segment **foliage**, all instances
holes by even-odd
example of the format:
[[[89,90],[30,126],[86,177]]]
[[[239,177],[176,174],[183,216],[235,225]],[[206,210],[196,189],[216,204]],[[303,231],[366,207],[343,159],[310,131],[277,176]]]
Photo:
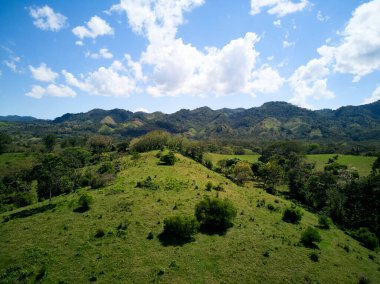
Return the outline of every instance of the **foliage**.
[[[137,182],[136,188],[141,188],[153,190],[157,190],[159,189],[159,185],[155,183],[151,177],[149,175],[145,180]]]
[[[217,198],[211,198],[207,197],[197,204],[195,210],[195,215],[197,219],[200,223],[201,229],[206,232],[213,233],[218,233],[222,234],[226,232],[227,229],[233,226],[233,221],[237,214],[237,210],[231,201],[227,199],[222,200]]]
[[[376,249],[379,245],[379,241],[375,234],[371,232],[370,231],[369,229],[364,227],[365,228],[359,228],[359,229],[352,232],[351,231],[351,236],[356,239],[364,245],[362,246],[364,246],[369,249],[372,250]]]
[[[109,151],[112,149],[112,139],[109,137],[101,135],[96,135],[92,136],[88,139],[87,144],[90,150],[91,151],[96,154],[99,154],[104,152]]]
[[[0,154],[5,153],[8,145],[10,144],[12,140],[10,136],[4,133],[0,133]]]
[[[319,243],[322,239],[317,229],[314,228],[309,226],[303,231],[301,236],[301,240],[300,240],[303,245],[309,247],[316,247],[316,243]]]
[[[90,195],[86,193],[83,193],[78,200],[78,208],[75,210],[80,211],[86,211],[90,209],[90,206],[93,202],[93,197]]]
[[[90,159],[91,157],[91,153],[84,148],[80,147],[68,147],[63,150],[62,155],[63,158],[65,162],[69,167],[74,168],[81,168],[89,164]]]
[[[320,228],[324,229],[328,229],[330,228],[330,224],[331,224],[330,218],[325,215],[320,215],[318,219],[318,224]]]
[[[197,233],[199,226],[198,222],[194,218],[190,217],[176,216],[165,218],[164,223],[164,228],[160,239],[165,239],[165,241],[169,241],[175,243],[180,243],[187,242],[192,240],[194,235]]]
[[[165,165],[174,165],[177,160],[173,152],[171,150],[169,153],[161,156],[160,158],[160,162]]]
[[[283,214],[282,220],[289,223],[298,224],[302,218],[303,214],[302,212],[299,208],[295,207],[290,207],[292,208],[286,208]]]
[[[52,152],[57,140],[57,137],[53,134],[49,134],[47,135],[43,138],[43,142],[48,152]]]

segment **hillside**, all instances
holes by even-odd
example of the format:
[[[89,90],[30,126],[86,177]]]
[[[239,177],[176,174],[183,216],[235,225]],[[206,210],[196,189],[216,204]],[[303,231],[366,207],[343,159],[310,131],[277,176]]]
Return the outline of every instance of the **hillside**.
[[[41,204],[2,214],[0,226],[0,283],[31,283],[38,279],[43,283],[85,283],[89,281],[100,283],[146,283],[151,282],[174,283],[315,283],[358,283],[359,277],[364,277],[374,283],[380,279],[380,252],[369,251],[336,227],[326,230],[319,230],[322,237],[319,249],[304,248],[299,242],[301,233],[307,226],[316,226],[319,222],[317,216],[305,210],[301,223],[297,225],[286,223],[281,220],[283,210],[291,203],[279,197],[273,196],[249,184],[245,187],[239,187],[224,177],[183,156],[176,154],[179,160],[174,166],[159,166],[155,151],[141,155],[137,160],[127,156],[120,158],[121,171],[112,185],[95,190],[83,189],[75,193],[53,198],[53,210]],[[190,216],[194,214],[194,206],[206,196],[217,196],[230,199],[238,209],[238,214],[231,229],[224,236],[197,233],[194,241],[181,246],[165,245],[157,237],[163,228],[163,221],[167,216],[178,215]],[[82,213],[74,212],[78,198],[82,192],[87,192],[95,199],[90,210]],[[145,180],[149,175],[158,186],[158,190],[136,188],[137,182]],[[224,192],[205,191],[207,181],[224,186]],[[313,251],[319,255],[319,262],[310,261],[310,255]],[[95,236],[99,229],[104,230],[105,236]],[[151,241],[147,237],[151,231],[154,237]],[[47,209],[44,213],[32,208]]]
[[[36,135],[40,135],[48,130],[62,136],[68,135],[97,133],[122,137],[135,137],[149,132],[153,130],[164,130],[174,133],[180,133],[190,137],[199,139],[210,138],[230,138],[267,140],[278,139],[331,140],[362,141],[375,140],[380,139],[380,101],[367,105],[342,107],[336,110],[321,110],[313,111],[305,109],[283,102],[268,102],[259,107],[247,109],[227,109],[213,110],[207,107],[190,110],[183,109],[172,114],[166,114],[159,112],[152,113],[132,112],[120,109],[107,110],[95,109],[86,113],[66,114],[51,121],[45,120],[28,120],[23,122],[20,118],[15,123],[2,126],[0,130],[12,134],[21,132]]]

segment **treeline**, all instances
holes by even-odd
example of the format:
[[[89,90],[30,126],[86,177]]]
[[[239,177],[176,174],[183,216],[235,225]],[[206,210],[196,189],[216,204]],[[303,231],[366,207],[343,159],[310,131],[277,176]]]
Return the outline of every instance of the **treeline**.
[[[380,235],[380,162],[379,157],[374,163],[371,175],[367,177],[360,177],[357,171],[339,163],[338,155],[330,159],[326,164],[323,171],[319,172],[314,170],[314,164],[309,162],[302,153],[302,146],[291,142],[274,143],[265,149],[258,162],[252,165],[252,171],[256,180],[260,182],[266,190],[272,193],[276,193],[276,186],[285,184],[289,187],[288,197],[300,202],[321,215],[329,216],[334,222],[351,231],[350,233],[355,237],[361,236],[360,240],[368,247],[373,249],[378,246],[378,239]]]

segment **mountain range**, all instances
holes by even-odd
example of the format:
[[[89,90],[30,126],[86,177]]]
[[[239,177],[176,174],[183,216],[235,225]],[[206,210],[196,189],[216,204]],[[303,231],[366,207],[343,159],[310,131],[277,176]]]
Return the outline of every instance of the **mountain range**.
[[[380,101],[369,104],[358,106],[347,106],[334,110],[326,109],[313,111],[284,102],[268,102],[259,107],[231,109],[226,108],[213,111],[210,107],[203,107],[192,110],[182,109],[172,114],[165,114],[161,112],[148,113],[140,112],[133,112],[121,109],[106,110],[95,109],[85,113],[72,114],[68,113],[53,120],[39,120],[29,117],[18,117],[14,116],[0,117],[0,120],[16,122],[17,127],[21,127],[25,124],[36,131],[42,127],[50,126],[55,133],[64,135],[79,131],[127,137],[135,137],[153,130],[164,130],[174,133],[180,133],[192,138],[202,139],[207,138],[252,138],[265,140],[270,139],[335,139],[357,141],[375,140],[380,138]],[[13,127],[11,123],[8,127]]]

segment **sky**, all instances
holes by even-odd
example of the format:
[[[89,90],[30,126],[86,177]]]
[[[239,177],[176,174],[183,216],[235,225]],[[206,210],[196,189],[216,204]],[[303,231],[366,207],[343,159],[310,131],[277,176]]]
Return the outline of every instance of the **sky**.
[[[347,105],[359,105],[374,102],[380,98],[380,0],[365,1],[353,0],[128,0],[77,1],[57,0],[20,0],[16,1],[0,0],[0,115],[30,115],[38,118],[51,119],[67,113],[85,112],[95,108],[109,109],[118,108],[135,111],[172,113],[179,110],[208,106],[213,109],[228,108],[249,108],[259,106],[268,101],[284,101],[310,109],[337,108]]]

